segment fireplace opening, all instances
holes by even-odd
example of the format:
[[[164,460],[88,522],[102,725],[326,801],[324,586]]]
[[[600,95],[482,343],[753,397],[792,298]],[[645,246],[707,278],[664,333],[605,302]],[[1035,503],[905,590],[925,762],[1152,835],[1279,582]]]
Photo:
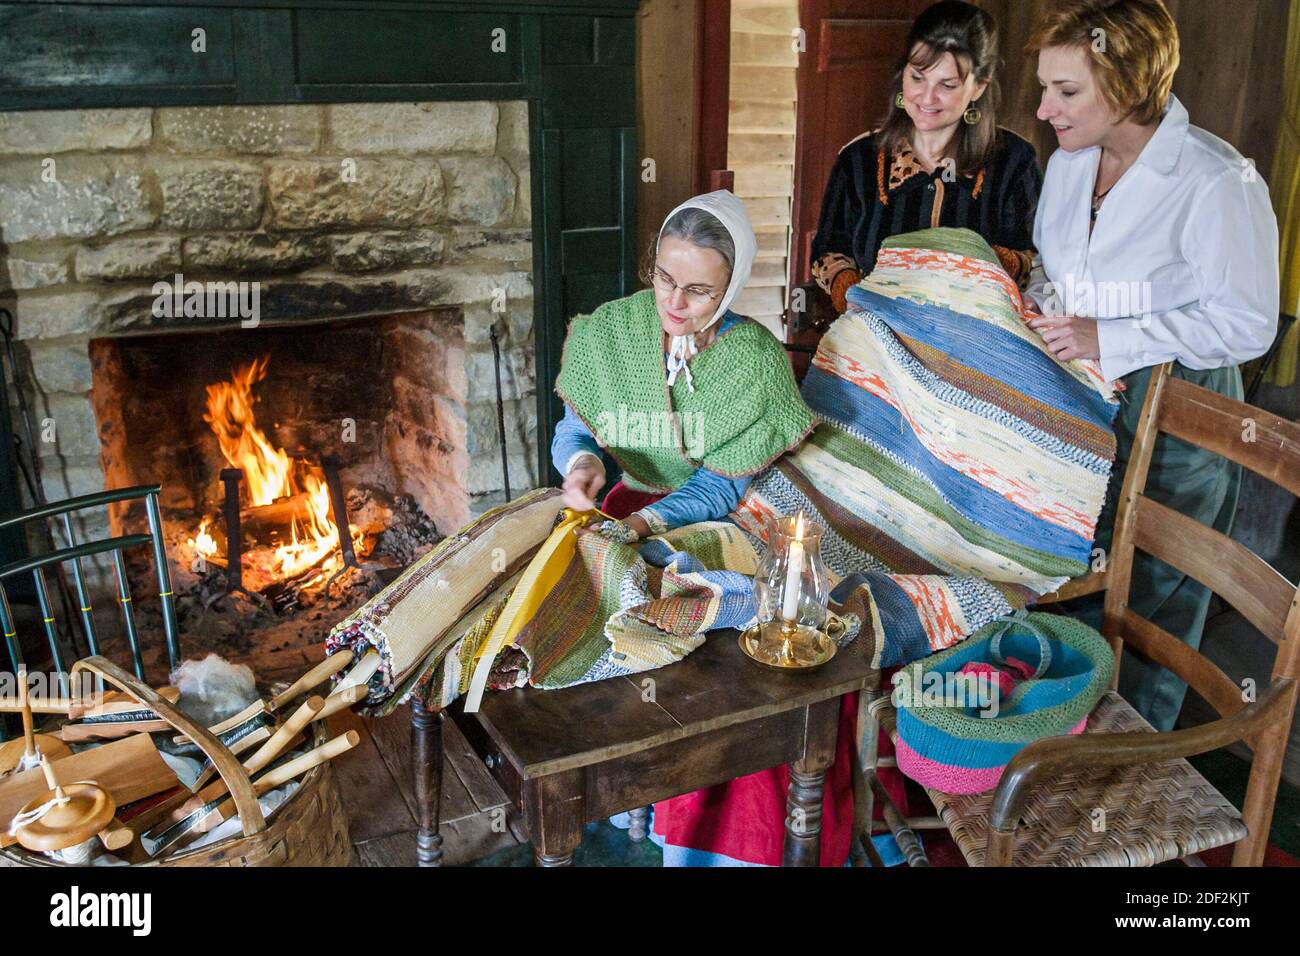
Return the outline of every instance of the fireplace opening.
[[[387,572],[406,566],[469,519],[462,310],[446,308],[314,324],[106,338],[91,341],[92,403],[99,429],[100,462],[108,487],[160,483],[164,535],[182,629],[222,652],[222,641],[243,645],[269,628],[284,630],[288,641],[324,626],[371,595]],[[143,529],[145,515],[124,509],[110,513],[111,530],[118,535]],[[152,572],[143,554],[131,573],[133,589],[149,594]]]

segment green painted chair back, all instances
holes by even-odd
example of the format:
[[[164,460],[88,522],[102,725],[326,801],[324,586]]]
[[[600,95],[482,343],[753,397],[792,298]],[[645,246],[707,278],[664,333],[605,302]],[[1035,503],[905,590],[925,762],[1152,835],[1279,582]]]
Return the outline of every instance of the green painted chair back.
[[[41,506],[0,519],[0,532],[38,521],[59,520],[67,546],[50,552],[25,558],[0,567],[0,625],[14,672],[25,665],[15,619],[4,584],[31,574],[54,671],[66,673],[74,661],[67,660],[59,641],[57,620],[46,577],[46,570],[67,563],[71,568],[86,654],[100,655],[100,641],[80,560],[96,555],[111,553],[115,571],[117,595],[124,631],[129,643],[133,669],[138,679],[145,680],[142,654],[124,558],[125,550],[150,545],[157,575],[169,666],[173,670],[180,662],[178,631],[171,578],[164,547],[158,495],[159,484],[99,492]],[[97,541],[76,543],[71,516],[79,511],[139,499],[145,502],[149,533],[116,536]],[[77,628],[69,626],[75,649]]]

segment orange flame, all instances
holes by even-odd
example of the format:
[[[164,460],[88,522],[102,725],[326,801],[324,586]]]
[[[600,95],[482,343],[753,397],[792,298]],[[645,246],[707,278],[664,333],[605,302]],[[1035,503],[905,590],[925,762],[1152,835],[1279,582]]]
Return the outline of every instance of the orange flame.
[[[209,519],[205,517],[202,521],[195,536],[187,540],[188,545],[204,557],[212,557],[217,553],[218,548],[215,540],[208,531]]]
[[[230,465],[242,470],[252,506],[268,505],[278,499],[305,493],[308,509],[304,520],[292,519],[289,543],[280,545],[275,552],[277,566],[284,576],[293,576],[316,565],[336,548],[337,540],[327,484],[319,468],[291,458],[283,449],[276,447],[256,424],[253,408],[252,388],[266,377],[269,356],[264,356],[237,370],[229,381],[207,385],[207,412],[204,416],[216,435],[222,454]],[[352,528],[348,528],[358,545],[360,535]],[[200,527],[199,540],[205,536],[205,529]]]

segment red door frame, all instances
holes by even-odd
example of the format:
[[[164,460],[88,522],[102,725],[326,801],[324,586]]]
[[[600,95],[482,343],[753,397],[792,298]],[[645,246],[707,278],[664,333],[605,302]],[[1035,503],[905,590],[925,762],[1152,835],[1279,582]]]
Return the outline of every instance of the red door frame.
[[[693,154],[695,158],[694,191],[698,194],[721,188],[733,189],[734,179],[727,170],[728,154],[729,89],[731,0],[697,0],[696,17],[696,59],[695,66],[696,92],[693,140]]]

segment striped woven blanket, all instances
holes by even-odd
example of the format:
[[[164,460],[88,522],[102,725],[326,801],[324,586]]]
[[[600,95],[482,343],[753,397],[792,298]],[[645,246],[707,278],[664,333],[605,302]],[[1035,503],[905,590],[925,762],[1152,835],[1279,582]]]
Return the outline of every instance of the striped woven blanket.
[[[849,309],[823,337],[803,385],[803,395],[819,422],[806,443],[754,480],[733,517],[749,534],[766,537],[766,518],[804,511],[826,528],[822,551],[829,569],[842,578],[832,595],[840,610],[860,616],[882,667],[907,662],[961,641],[1000,615],[1017,610],[1088,570],[1094,531],[1116,453],[1111,423],[1119,405],[1097,362],[1058,362],[1024,321],[1020,293],[985,242],[969,230],[932,229],[887,239],[872,273],[848,294]]]

